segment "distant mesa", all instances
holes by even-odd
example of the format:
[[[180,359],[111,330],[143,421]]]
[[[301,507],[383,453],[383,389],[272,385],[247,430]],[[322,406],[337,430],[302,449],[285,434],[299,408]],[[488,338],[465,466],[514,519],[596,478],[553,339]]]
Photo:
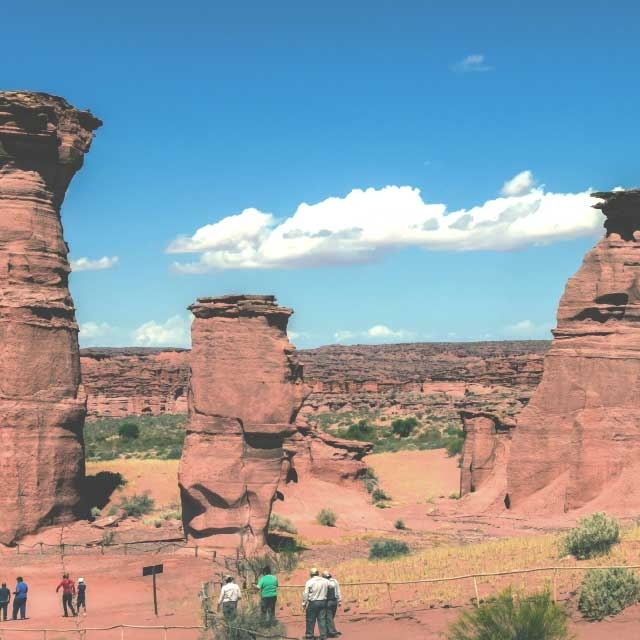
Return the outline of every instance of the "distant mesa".
[[[3,475],[0,496],[0,543],[9,544],[44,525],[69,522],[84,513],[79,489],[84,478],[83,431],[86,400],[80,384],[80,364],[74,304],[68,289],[69,265],[60,217],[60,209],[68,186],[91,144],[93,133],[102,123],[89,112],[77,110],[61,98],[42,93],[0,91],[0,251],[3,268],[0,274],[0,343],[3,347],[0,362],[0,459]]]

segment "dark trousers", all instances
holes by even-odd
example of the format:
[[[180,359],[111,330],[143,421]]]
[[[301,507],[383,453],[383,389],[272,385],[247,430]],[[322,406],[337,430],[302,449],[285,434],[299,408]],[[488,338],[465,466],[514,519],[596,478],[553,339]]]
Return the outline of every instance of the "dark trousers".
[[[338,600],[332,599],[327,601],[327,631],[329,635],[334,635],[338,633],[335,626],[335,617],[337,610],[338,604]]]
[[[306,623],[305,638],[313,638],[316,620],[321,640],[326,640],[327,636],[327,620],[326,611],[327,600],[318,600],[314,601],[309,601],[306,607],[305,614]]]
[[[78,594],[76,604],[77,611],[79,612],[81,607],[86,611],[86,607],[85,596],[84,594]]]
[[[17,619],[19,613],[21,619],[25,619],[26,615],[26,598],[17,599],[19,598],[14,598],[13,603],[12,619]]]
[[[8,602],[4,602],[0,603],[0,612],[2,616],[2,620],[6,622],[8,615]]]
[[[62,598],[62,603],[64,612],[64,616],[68,616],[68,608],[70,608],[72,615],[76,617],[76,612],[73,606],[73,594],[70,592],[66,593],[63,593]]]
[[[277,596],[270,597],[262,597],[260,605],[263,616],[267,622],[275,621],[275,611]]]

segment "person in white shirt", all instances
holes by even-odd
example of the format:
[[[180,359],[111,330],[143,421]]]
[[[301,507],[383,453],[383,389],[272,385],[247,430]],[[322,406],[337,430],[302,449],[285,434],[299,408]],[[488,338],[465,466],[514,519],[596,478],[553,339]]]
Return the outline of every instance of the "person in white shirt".
[[[303,595],[303,608],[305,612],[306,627],[304,639],[313,639],[316,621],[317,623],[320,636],[320,640],[327,640],[327,620],[326,616],[327,598],[327,594],[329,582],[326,578],[320,576],[317,568],[310,569],[310,577],[305,584]]]
[[[225,583],[221,589],[218,601],[218,611],[222,605],[222,611],[225,619],[232,619],[236,613],[238,600],[240,600],[242,596],[240,588],[234,581],[233,576],[225,576]]]

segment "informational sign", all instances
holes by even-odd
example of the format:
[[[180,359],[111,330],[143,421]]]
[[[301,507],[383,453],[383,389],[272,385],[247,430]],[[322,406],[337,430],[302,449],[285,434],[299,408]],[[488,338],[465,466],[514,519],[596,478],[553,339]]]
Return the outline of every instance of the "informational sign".
[[[157,600],[156,579],[156,575],[162,573],[163,573],[163,564],[159,564],[147,566],[142,568],[142,577],[151,575],[153,579],[153,592],[154,612],[157,617],[158,613]]]

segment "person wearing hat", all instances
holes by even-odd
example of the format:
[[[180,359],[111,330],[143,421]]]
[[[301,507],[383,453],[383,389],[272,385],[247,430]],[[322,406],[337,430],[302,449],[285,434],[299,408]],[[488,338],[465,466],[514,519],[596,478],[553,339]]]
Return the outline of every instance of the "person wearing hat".
[[[240,588],[234,581],[232,576],[228,575],[224,577],[224,583],[221,589],[218,601],[218,611],[222,605],[222,611],[225,619],[229,620],[235,617],[237,609],[238,600],[240,600],[242,596]]]
[[[318,569],[314,567],[310,571],[310,578],[306,581],[303,593],[303,608],[305,615],[306,628],[304,637],[308,640],[314,638],[314,634],[316,622],[320,636],[320,640],[327,640],[327,594],[329,585],[329,581],[324,577],[320,575]]]
[[[86,613],[86,583],[84,577],[78,578],[77,591],[77,595],[76,608],[79,615],[80,609],[82,607],[84,616]]]
[[[342,634],[336,630],[335,623],[335,616],[338,608],[341,603],[341,593],[338,581],[334,578],[328,570],[325,570],[322,574],[329,582],[327,593],[327,611],[326,615],[327,619],[327,634],[329,638],[334,638],[339,636]]]

